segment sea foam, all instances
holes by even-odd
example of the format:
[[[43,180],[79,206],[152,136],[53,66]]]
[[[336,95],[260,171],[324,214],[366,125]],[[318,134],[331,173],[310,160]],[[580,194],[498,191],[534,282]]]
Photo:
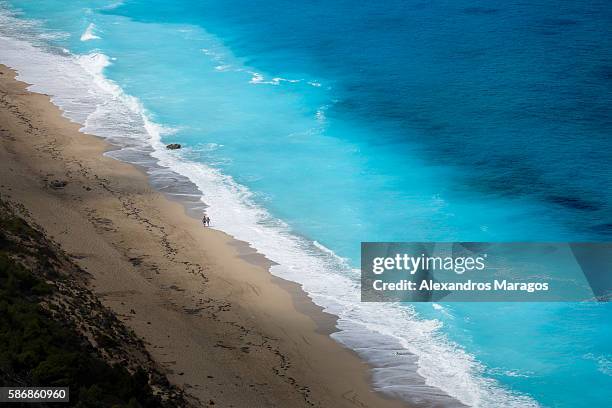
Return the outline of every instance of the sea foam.
[[[95,28],[96,28],[94,23],[90,23],[82,34],[80,38],[81,41],[88,41],[97,39],[101,38],[94,33]]]

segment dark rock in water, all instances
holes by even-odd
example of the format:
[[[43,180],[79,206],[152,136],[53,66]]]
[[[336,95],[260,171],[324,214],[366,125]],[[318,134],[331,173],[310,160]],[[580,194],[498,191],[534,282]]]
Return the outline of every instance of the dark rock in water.
[[[171,143],[173,144],[168,144],[166,147],[166,148],[171,150],[180,149],[181,147],[181,145],[176,143]]]
[[[50,187],[54,189],[60,189],[64,188],[67,184],[67,182],[62,180],[52,180],[54,181],[50,182]]]

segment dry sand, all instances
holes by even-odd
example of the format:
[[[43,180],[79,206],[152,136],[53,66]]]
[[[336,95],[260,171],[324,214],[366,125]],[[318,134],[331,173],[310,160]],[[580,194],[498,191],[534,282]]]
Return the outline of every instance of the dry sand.
[[[2,198],[24,206],[30,219],[42,227],[78,264],[92,275],[91,288],[122,321],[144,340],[151,355],[167,371],[170,381],[183,388],[204,406],[241,407],[400,407],[405,405],[373,391],[369,382],[369,367],[352,352],[332,340],[326,332],[333,328],[333,318],[319,310],[296,285],[273,277],[263,263],[251,263],[243,256],[248,249],[223,233],[202,227],[200,221],[187,215],[182,205],[153,190],[148,184],[146,175],[136,167],[102,156],[111,147],[101,139],[78,132],[79,126],[65,119],[47,96],[26,92],[26,84],[14,80],[15,73],[0,65],[0,192]]]

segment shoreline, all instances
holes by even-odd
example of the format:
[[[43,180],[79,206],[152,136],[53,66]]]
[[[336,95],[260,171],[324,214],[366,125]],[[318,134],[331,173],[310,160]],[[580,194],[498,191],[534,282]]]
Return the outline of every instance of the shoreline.
[[[182,204],[149,186],[147,174],[136,166],[102,155],[113,148],[101,138],[81,133],[79,125],[68,120],[47,96],[28,92],[25,84],[14,79],[15,72],[0,65],[2,164],[2,196],[27,208],[30,218],[44,229],[79,265],[93,276],[91,288],[118,317],[144,340],[151,355],[166,370],[171,381],[205,404],[211,401],[225,405],[342,406],[401,407],[407,405],[372,390],[370,367],[354,353],[329,337],[335,326],[333,317],[314,304],[297,284],[273,276],[254,250],[222,232],[203,228]]]

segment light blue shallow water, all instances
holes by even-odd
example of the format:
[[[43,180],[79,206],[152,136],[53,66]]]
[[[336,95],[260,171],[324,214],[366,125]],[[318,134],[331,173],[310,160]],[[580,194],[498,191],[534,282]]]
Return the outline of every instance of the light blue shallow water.
[[[37,43],[46,54],[19,59],[4,48],[0,62],[11,63],[42,90],[50,86],[52,71],[28,67],[28,58],[47,61],[73,80],[52,82],[56,103],[91,132],[119,140],[127,135],[150,148],[133,148],[147,154],[161,142],[179,142],[187,148],[177,152],[153,151],[159,163],[189,177],[200,189],[216,226],[252,243],[280,265],[275,273],[302,283],[316,301],[341,317],[338,339],[374,361],[376,387],[401,396],[414,390],[384,371],[385,352],[359,344],[358,334],[389,339],[418,356],[418,372],[431,385],[467,404],[478,406],[606,406],[612,397],[611,309],[608,304],[474,304],[391,306],[354,305],[360,241],[559,241],[608,240],[612,232],[611,105],[610,6],[599,0],[586,5],[575,2],[446,2],[389,1],[385,7],[347,2],[305,2],[302,6],[282,1],[259,3],[232,1],[55,1],[35,2],[13,0],[2,7],[23,12],[3,20],[2,35]],[[80,101],[78,89],[89,80],[100,84],[87,89],[102,96]],[[16,27],[27,18],[39,23]],[[91,111],[79,105],[95,104]]]

